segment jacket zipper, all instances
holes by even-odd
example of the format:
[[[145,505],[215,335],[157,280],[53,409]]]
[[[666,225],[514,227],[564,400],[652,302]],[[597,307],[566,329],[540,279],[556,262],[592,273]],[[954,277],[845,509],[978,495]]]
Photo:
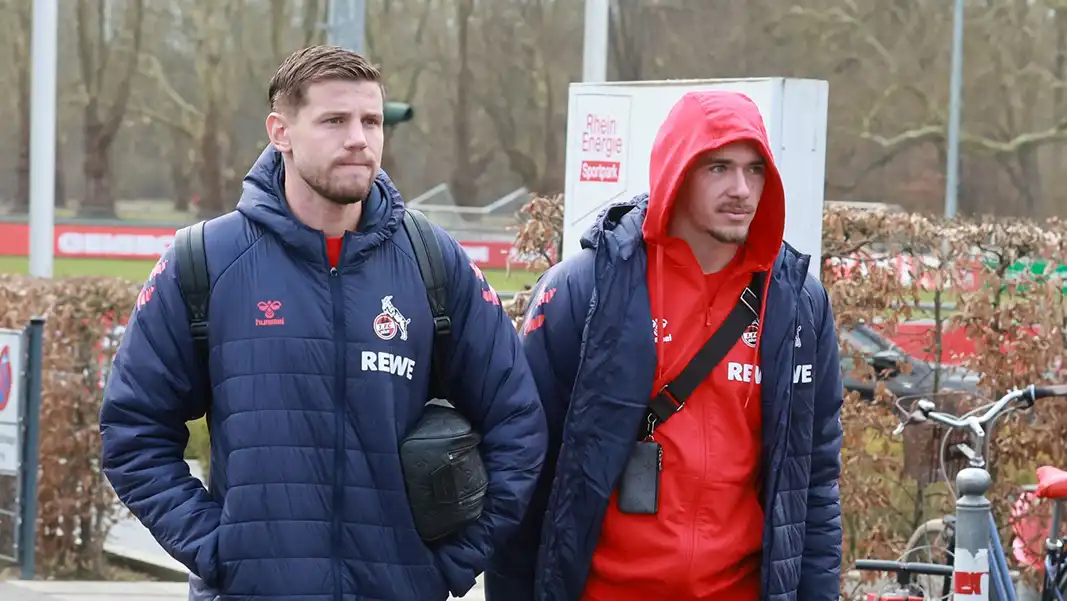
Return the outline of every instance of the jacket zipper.
[[[332,267],[329,273],[329,284],[332,300],[334,334],[335,366],[334,398],[335,410],[335,436],[333,477],[332,546],[332,558],[334,577],[334,600],[343,601],[343,563],[341,555],[342,537],[341,513],[343,505],[344,488],[345,438],[345,416],[346,376],[345,363],[346,341],[344,312],[343,289],[339,269]]]

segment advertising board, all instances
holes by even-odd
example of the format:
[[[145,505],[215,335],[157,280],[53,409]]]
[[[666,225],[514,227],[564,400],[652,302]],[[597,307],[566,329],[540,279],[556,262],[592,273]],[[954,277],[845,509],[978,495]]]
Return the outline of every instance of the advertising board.
[[[20,435],[23,388],[24,333],[20,330],[0,329],[0,474],[9,475],[17,474],[20,462]]]

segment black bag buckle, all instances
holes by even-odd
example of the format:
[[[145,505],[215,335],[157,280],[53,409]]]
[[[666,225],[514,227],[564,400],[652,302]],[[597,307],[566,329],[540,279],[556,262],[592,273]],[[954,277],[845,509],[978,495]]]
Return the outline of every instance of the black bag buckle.
[[[451,334],[451,319],[447,316],[442,316],[440,317],[434,317],[434,324],[435,332],[439,335],[446,336]]]
[[[195,319],[189,325],[191,335],[194,340],[203,339],[207,340],[208,332],[208,323],[199,319]]]
[[[663,387],[649,403],[649,408],[653,416],[657,422],[664,422],[683,408],[685,404],[685,400],[678,400],[669,389],[669,385]]]

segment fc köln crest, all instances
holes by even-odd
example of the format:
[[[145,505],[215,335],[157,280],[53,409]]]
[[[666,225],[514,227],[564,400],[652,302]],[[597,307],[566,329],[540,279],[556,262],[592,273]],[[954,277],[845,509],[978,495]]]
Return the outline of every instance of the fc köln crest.
[[[746,328],[742,334],[741,338],[746,345],[752,348],[755,348],[759,330],[759,322],[757,318],[751,322]]]
[[[373,325],[375,334],[382,340],[390,340],[396,336],[398,331],[400,334],[400,339],[405,342],[408,338],[408,326],[410,323],[410,319],[405,318],[393,304],[391,295],[384,297],[381,302],[382,312],[375,317]]]

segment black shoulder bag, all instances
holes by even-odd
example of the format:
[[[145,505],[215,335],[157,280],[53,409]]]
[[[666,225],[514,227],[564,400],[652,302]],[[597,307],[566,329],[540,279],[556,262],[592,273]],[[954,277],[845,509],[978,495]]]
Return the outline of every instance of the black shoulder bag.
[[[662,470],[662,447],[653,437],[654,430],[684,408],[688,399],[735,345],[744,332],[759,316],[764,275],[758,272],[742,293],[737,303],[722,324],[675,379],[666,385],[651,399],[641,433],[619,483],[618,505],[620,512],[634,514],[656,514],[658,509],[660,477]]]
[[[488,477],[478,446],[482,439],[468,420],[449,404],[431,400],[412,432],[400,444],[399,453],[407,491],[417,532],[424,541],[431,542],[448,537],[479,518],[484,508]],[[434,338],[431,371],[431,399],[447,399],[447,391],[442,358],[451,336],[451,321],[447,314],[449,286],[444,258],[438,239],[426,217],[418,211],[407,209],[403,221],[403,228],[411,243],[425,287],[434,322]],[[204,221],[178,230],[174,241],[179,281],[189,316],[189,325],[202,374],[208,375],[208,315],[210,296],[210,284],[204,238]]]
[[[400,456],[407,492],[417,530],[423,541],[432,542],[447,538],[482,516],[488,484],[488,476],[479,448],[481,437],[468,420],[450,405],[432,401],[427,404],[423,415],[413,430],[400,444]],[[408,208],[403,223],[412,245],[426,289],[434,321],[435,337],[432,360],[431,398],[444,400],[448,397],[443,355],[451,334],[451,321],[447,314],[448,283],[444,257],[437,237],[425,215]]]

